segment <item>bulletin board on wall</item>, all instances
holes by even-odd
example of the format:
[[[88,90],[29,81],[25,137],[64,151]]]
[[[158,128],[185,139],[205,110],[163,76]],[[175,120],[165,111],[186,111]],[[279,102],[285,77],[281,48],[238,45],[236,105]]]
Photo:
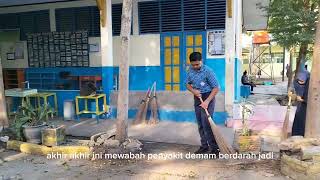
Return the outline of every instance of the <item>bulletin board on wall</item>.
[[[42,33],[28,34],[27,37],[28,53],[28,57],[29,67],[89,67],[89,54],[88,35],[88,31],[78,31],[76,32],[56,32]]]
[[[225,54],[225,31],[223,30],[211,30],[207,32],[207,57],[209,58],[213,58],[211,57],[223,55]]]

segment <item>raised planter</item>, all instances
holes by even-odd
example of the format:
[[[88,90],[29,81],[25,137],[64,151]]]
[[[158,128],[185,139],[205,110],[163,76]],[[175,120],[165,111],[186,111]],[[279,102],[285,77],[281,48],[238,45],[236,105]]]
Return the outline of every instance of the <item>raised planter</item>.
[[[62,126],[52,127],[47,127],[43,129],[42,130],[41,135],[42,133],[42,144],[48,146],[56,146],[62,144],[65,140],[65,126],[61,125]]]
[[[23,130],[24,138],[25,136],[27,142],[31,143],[40,144],[41,142],[41,130],[46,127],[46,123],[41,124],[43,125],[33,126],[29,126],[25,125],[23,126]]]
[[[259,135],[252,133],[251,132],[249,136],[242,136],[240,131],[236,131],[235,133],[234,144],[234,148],[240,153],[253,153],[258,154],[261,150],[261,139]]]
[[[292,156],[283,155],[281,158],[281,173],[295,180],[319,180],[320,178],[320,162],[318,161],[302,161],[297,158],[298,157]]]

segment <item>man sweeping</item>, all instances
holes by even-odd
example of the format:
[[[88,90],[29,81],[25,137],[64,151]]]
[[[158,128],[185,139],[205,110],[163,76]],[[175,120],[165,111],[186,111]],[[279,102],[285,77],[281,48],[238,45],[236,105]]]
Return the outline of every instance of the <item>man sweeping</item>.
[[[208,152],[208,151],[212,154],[219,154],[219,151],[217,143],[212,132],[212,130],[208,121],[206,113],[204,109],[208,109],[209,113],[212,115],[214,111],[215,105],[215,97],[219,90],[219,85],[215,75],[213,71],[207,66],[203,65],[201,53],[197,52],[192,52],[189,57],[191,66],[187,74],[186,82],[186,86],[189,91],[194,94],[194,103],[196,118],[197,118],[198,128],[201,140],[201,146],[195,153],[199,154]],[[199,97],[202,97],[204,103],[201,103]]]

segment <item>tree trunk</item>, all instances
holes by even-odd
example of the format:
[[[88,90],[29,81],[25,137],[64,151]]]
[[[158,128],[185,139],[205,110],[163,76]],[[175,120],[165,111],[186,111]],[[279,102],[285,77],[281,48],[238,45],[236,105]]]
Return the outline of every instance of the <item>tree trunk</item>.
[[[287,87],[288,91],[291,90],[292,86],[293,75],[293,71],[292,66],[293,68],[293,62],[294,48],[293,48],[291,49],[290,50],[290,58],[288,74],[289,75],[288,78],[288,83]]]
[[[309,84],[308,101],[307,109],[306,122],[305,133],[305,137],[320,137],[320,119],[319,121],[320,114],[320,110],[319,112],[320,106],[320,57],[320,24],[319,19],[320,21],[320,16],[319,16],[317,25],[315,43],[314,47],[312,67],[310,80]]]
[[[130,38],[131,27],[132,11],[132,0],[123,0],[122,16],[121,21],[121,55],[119,63],[119,90],[118,97],[117,114],[116,135],[116,139],[122,142],[127,138],[128,118],[128,107],[129,85],[129,54],[130,46],[129,48]]]
[[[308,45],[304,44],[303,43],[300,47],[298,58],[296,63],[296,67],[295,76],[294,75],[295,79],[298,73],[299,72],[303,69],[300,68],[304,68],[304,66],[306,58],[307,53]]]
[[[306,58],[308,48],[308,44],[303,43],[303,44],[300,45],[300,48],[298,58],[296,64],[296,69],[294,78],[295,80],[297,75],[302,69],[303,67],[304,69],[304,65]],[[304,0],[303,3],[304,4],[303,7],[304,11],[310,11],[310,0]]]
[[[285,78],[285,66],[286,66],[285,62],[285,58],[286,50],[284,46],[283,48],[283,61],[282,74],[282,82],[284,82]]]
[[[5,126],[3,127],[8,127],[9,123],[8,125],[8,119],[7,115],[6,104],[4,92],[3,74],[2,68],[1,59],[0,60],[0,127]]]

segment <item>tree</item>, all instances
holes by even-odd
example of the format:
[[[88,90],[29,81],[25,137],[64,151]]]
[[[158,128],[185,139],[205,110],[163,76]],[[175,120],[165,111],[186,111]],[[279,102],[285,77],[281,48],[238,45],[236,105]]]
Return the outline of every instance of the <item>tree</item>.
[[[320,106],[320,15],[318,21],[317,26],[315,44],[314,43],[313,60],[311,74],[309,85],[308,100],[307,110],[306,121],[305,133],[305,137],[320,137],[320,110],[319,112]]]
[[[7,127],[8,125],[8,121],[6,107],[4,92],[3,76],[2,69],[1,58],[0,61],[0,127],[2,126]]]
[[[119,65],[119,87],[117,111],[116,137],[116,139],[122,142],[127,138],[128,118],[128,112],[129,80],[129,54],[130,46],[129,48],[130,38],[131,27],[132,11],[132,0],[123,0],[123,4],[121,22],[121,55]]]
[[[289,49],[298,46],[299,48],[299,54],[296,66],[296,74],[305,61],[308,51],[309,45],[313,44],[314,40],[315,31],[316,23],[320,1],[318,0],[271,0],[269,7],[263,7],[268,13],[269,19],[268,26],[268,30],[272,35],[274,41],[280,45]]]

